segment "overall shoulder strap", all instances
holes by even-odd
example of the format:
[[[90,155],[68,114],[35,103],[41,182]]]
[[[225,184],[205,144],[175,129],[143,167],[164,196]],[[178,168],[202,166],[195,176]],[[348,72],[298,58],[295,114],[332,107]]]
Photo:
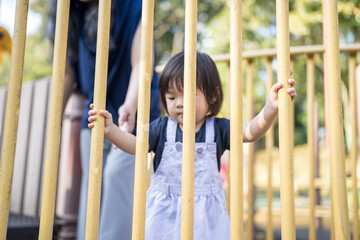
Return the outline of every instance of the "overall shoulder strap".
[[[214,119],[216,118],[212,117],[206,120],[205,133],[205,142],[213,142],[215,141],[214,124]]]
[[[173,118],[169,117],[168,116],[167,127],[167,137],[166,141],[169,142],[175,142],[176,137],[177,123]]]

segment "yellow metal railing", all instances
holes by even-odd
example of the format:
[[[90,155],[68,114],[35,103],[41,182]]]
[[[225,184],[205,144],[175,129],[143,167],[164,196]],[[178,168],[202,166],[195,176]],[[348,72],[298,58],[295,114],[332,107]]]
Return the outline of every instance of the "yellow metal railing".
[[[97,239],[98,237],[100,206],[102,169],[104,129],[104,118],[99,115],[97,123],[92,130],[91,145],[89,174],[88,195],[85,239]],[[109,39],[110,27],[111,4],[111,0],[104,0],[99,2],[98,30],[97,39],[96,59],[95,68],[94,104],[94,109],[97,110],[97,114],[99,114],[99,110],[105,109],[106,103],[106,96],[107,80]]]
[[[62,111],[63,95],[66,57],[69,15],[70,1],[57,1],[57,22],[60,22],[64,24],[57,24],[56,27],[54,51],[54,57],[52,75],[52,83],[51,85],[49,117],[48,121],[46,150],[45,163],[45,170],[42,199],[39,235],[39,239],[51,239],[53,235],[54,212],[55,212],[56,187],[58,172],[58,166],[60,142],[61,117]]]
[[[314,86],[314,55],[319,55],[325,53],[325,47],[321,45],[315,45],[313,46],[299,46],[290,48],[290,57],[294,62],[296,57],[301,56],[306,56],[307,80],[307,105],[308,143],[309,153],[308,153],[310,177],[308,184],[301,183],[297,183],[297,188],[295,192],[302,188],[309,188],[309,239],[316,239],[315,211],[317,208],[315,202],[315,189],[323,188],[325,186],[330,186],[328,181],[324,181],[320,179],[315,179],[315,141],[314,137],[315,131],[314,123],[315,119],[314,114],[315,107],[314,102],[315,91]],[[358,208],[357,204],[358,200],[356,174],[357,162],[357,144],[356,111],[356,102],[355,89],[355,77],[356,53],[360,51],[360,44],[349,44],[338,47],[340,53],[349,55],[349,85],[351,108],[352,134],[351,161],[351,171],[352,181],[355,181],[355,184],[346,184],[352,186],[354,207],[353,212],[353,232],[354,238],[358,236]],[[272,222],[272,192],[274,188],[278,188],[280,186],[272,186],[272,156],[273,142],[272,129],[266,135],[266,146],[268,166],[268,179],[267,192],[268,206],[267,239],[273,239],[272,232],[273,227]],[[268,87],[267,92],[272,85],[272,62],[277,53],[275,49],[266,49],[264,50],[243,51],[243,58],[249,62],[259,59],[267,59],[267,75],[268,79],[267,83]],[[212,57],[218,63],[226,62],[229,66],[230,60],[230,54],[223,54]],[[248,212],[248,217],[253,211],[249,203]],[[246,71],[253,71],[251,67],[247,67]],[[293,123],[289,126],[289,129],[293,128]],[[249,111],[247,115],[254,114]],[[248,238],[252,233],[247,233]],[[338,140],[344,138],[338,136]],[[251,168],[250,160],[249,162],[249,168]],[[248,180],[250,187],[251,180]],[[342,203],[342,207],[346,206]],[[251,215],[248,219],[252,219]],[[346,194],[341,195],[346,197]],[[340,128],[335,126],[333,128]],[[261,188],[263,186],[256,186]],[[342,187],[345,189],[348,187]],[[348,222],[348,220],[343,221]]]
[[[185,27],[184,74],[184,110],[183,133],[183,147],[184,151],[182,155],[182,162],[183,166],[182,177],[182,195],[181,200],[182,204],[181,211],[181,240],[193,239],[194,199],[194,184],[195,150],[195,131],[196,87],[196,55],[197,33],[197,0],[185,0]]]
[[[230,182],[230,211],[231,239],[243,239],[243,158],[242,105],[243,101],[242,60],[246,59],[248,64],[246,81],[248,112],[249,120],[253,115],[252,101],[253,83],[253,63],[255,59],[266,58],[268,75],[267,92],[273,84],[272,59],[276,57],[278,65],[278,81],[287,87],[295,55],[307,55],[308,138],[310,169],[309,193],[310,203],[309,239],[316,239],[315,227],[314,126],[314,55],[326,52],[325,67],[328,84],[329,121],[333,219],[334,221],[334,239],[350,239],[349,219],[346,192],[342,105],[340,86],[339,52],[349,52],[349,76],[353,138],[351,152],[354,204],[358,201],[357,191],[356,160],[357,160],[355,82],[356,53],[360,51],[360,44],[356,44],[339,47],[337,9],[337,1],[324,1],[326,24],[325,29],[327,42],[325,46],[290,47],[289,34],[289,2],[276,0],[277,38],[277,45],[282,48],[242,52],[242,0],[231,0],[230,5],[231,26],[230,31],[230,54],[214,56],[215,62],[228,62],[230,77],[230,117],[231,123]],[[193,239],[195,117],[196,67],[196,46],[197,0],[186,0],[185,38],[184,100],[184,136],[182,206],[181,239]],[[25,40],[28,0],[17,1],[11,74],[7,104],[4,138],[1,157],[0,176],[0,240],[6,239],[10,195],[16,142]],[[135,183],[133,239],[144,239],[145,220],[146,176],[149,107],[152,51],[154,0],[144,1],[143,12],[141,50],[141,60],[138,109],[138,136],[144,136],[137,139]],[[284,88],[279,91],[279,132],[281,211],[281,230],[283,239],[295,239],[295,219],[293,165],[293,106],[289,97]],[[60,122],[51,119],[59,118],[61,93],[51,89],[50,121],[53,121],[48,133],[48,137],[40,232],[39,239],[51,239],[52,229],[58,162],[59,136]],[[99,117],[92,133],[88,204],[87,215],[86,239],[97,239],[98,235],[102,166],[103,118]],[[94,107],[97,110],[105,108],[107,70],[111,0],[99,1],[99,23],[95,78]],[[53,89],[62,89],[65,65],[66,37],[69,7],[69,1],[58,1],[58,17],[56,34],[53,80]],[[268,205],[267,240],[272,239],[272,181],[271,177],[273,140],[274,133],[272,128],[266,135],[266,142],[268,170],[268,187],[267,191]],[[247,237],[253,239],[253,194],[250,190],[249,198]],[[359,236],[357,203],[354,208],[354,240]],[[253,178],[252,170],[253,160],[249,156],[249,189],[251,189]]]
[[[10,197],[13,173],[14,165],[16,142],[17,138],[18,120],[19,107],[20,103],[21,86],[23,74],[24,54],[25,48],[27,19],[29,3],[29,0],[17,0],[16,5],[15,21],[12,51],[10,77],[6,109],[4,133],[3,139],[4,138],[1,155],[0,174],[0,240],[6,240],[8,220],[10,201]]]
[[[243,130],[242,126],[243,120],[242,105],[243,101],[242,64],[242,0],[232,0],[230,7],[230,20],[232,23],[230,26],[230,54],[231,58],[230,73],[230,128],[232,133],[230,136],[230,145],[231,149],[230,156],[230,214],[230,228],[231,239],[243,239],[243,177]]]
[[[145,238],[145,219],[146,205],[144,199],[146,199],[147,179],[147,157],[150,107],[150,89],[152,76],[153,48],[153,31],[154,9],[154,0],[143,1],[141,28],[141,35],[140,72],[138,102],[137,129],[136,150],[135,168],[134,191],[133,220],[133,232],[132,239],[140,240]]]

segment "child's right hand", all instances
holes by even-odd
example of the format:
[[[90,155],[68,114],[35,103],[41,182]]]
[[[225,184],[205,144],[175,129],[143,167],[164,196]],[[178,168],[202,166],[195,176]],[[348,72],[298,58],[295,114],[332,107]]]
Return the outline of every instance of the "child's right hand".
[[[112,128],[114,124],[113,123],[112,114],[109,112],[105,110],[101,110],[100,109],[99,114],[105,118],[104,125],[104,134],[105,136],[110,133],[111,129]],[[96,113],[97,113],[96,110],[93,110],[94,106],[93,102],[90,106],[91,110],[89,110],[88,115],[89,113],[88,121],[90,122],[88,125],[89,128],[93,128],[94,126],[94,122],[95,122],[97,118]]]

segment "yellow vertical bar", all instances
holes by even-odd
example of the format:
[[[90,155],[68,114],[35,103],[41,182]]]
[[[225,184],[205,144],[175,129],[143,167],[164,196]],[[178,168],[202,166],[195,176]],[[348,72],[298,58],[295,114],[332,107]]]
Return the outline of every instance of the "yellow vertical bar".
[[[312,53],[307,56],[307,138],[309,166],[309,172],[310,170],[309,179],[309,206],[310,210],[309,219],[309,240],[316,240],[315,216],[315,187],[314,183],[315,177],[315,139],[314,132],[315,134],[314,117],[314,98],[315,94],[314,77],[314,57]]]
[[[51,89],[49,113],[46,150],[45,167],[45,171],[43,188],[39,236],[39,239],[51,239],[53,234],[53,227],[55,206],[58,165],[60,139],[61,119],[63,95],[65,70],[68,29],[69,14],[70,0],[61,0],[57,2],[57,21],[55,34],[54,57],[52,75]]]
[[[268,170],[268,176],[267,197],[267,203],[268,207],[267,216],[267,221],[266,240],[273,240],[273,234],[272,213],[272,199],[273,195],[272,188],[273,190],[272,181],[272,155],[274,143],[274,130],[273,125],[268,131],[265,136],[265,139]],[[272,64],[273,58],[269,57],[267,60],[267,99],[269,98],[270,91],[274,81],[273,79],[273,75]]]
[[[291,99],[286,90],[289,86],[288,82],[290,70],[289,62],[290,60],[289,21],[289,4],[288,0],[277,0],[276,5],[277,38],[278,78],[278,82],[282,83],[283,88],[279,90],[279,146],[280,168],[280,176],[281,214],[281,233],[282,239],[290,240],[291,239],[295,239],[295,223],[294,200],[293,157],[292,148],[293,143],[290,129],[291,127]]]
[[[292,148],[291,150],[293,153],[294,145],[295,141],[294,140],[295,120],[295,111],[294,107],[295,107],[293,102],[291,102],[290,106],[290,115],[291,121],[290,126],[290,130],[292,145],[291,143]],[[294,57],[292,56],[290,56],[290,70],[294,71],[295,66],[294,63]],[[292,162],[293,160],[293,154],[292,156]],[[293,74],[291,77],[294,78]]]
[[[226,117],[230,119],[230,97],[231,87],[230,66],[230,61],[228,61],[227,64],[227,71],[228,75],[226,87]],[[228,179],[228,189],[226,197],[226,204],[229,216],[230,214],[230,200],[231,192],[230,194],[231,186],[230,188],[231,182],[230,176]],[[230,167],[231,169],[230,162],[230,153],[229,151],[227,155],[228,159],[228,164],[227,169],[229,175],[230,173]]]
[[[253,186],[254,182],[254,143],[248,143],[248,195],[247,199],[248,205],[247,232],[246,230],[247,235],[247,239],[253,239],[253,228],[254,196]],[[247,113],[247,117],[246,121],[249,122],[251,121],[254,115],[254,108],[253,97],[254,99],[253,90],[253,59],[247,59],[246,78],[246,89]]]
[[[230,103],[231,99],[230,101],[231,85],[231,78],[230,65],[230,61],[228,61],[227,64],[227,72],[228,76],[226,88],[226,99],[227,113],[226,111],[227,116],[225,117],[230,118]]]
[[[20,103],[21,87],[23,72],[24,56],[26,36],[26,30],[29,0],[17,0],[16,5],[14,32],[12,48],[11,66],[7,100],[3,143],[1,155],[0,176],[0,240],[6,240],[10,201],[10,197],[12,182],[14,163],[16,144],[18,123],[19,105]]]
[[[133,233],[131,238],[135,240],[140,240],[144,239],[145,233],[146,200],[147,178],[148,146],[150,106],[150,94],[152,75],[153,43],[153,31],[154,9],[154,0],[143,1],[141,27],[140,72],[138,102],[137,125],[136,151],[135,168],[134,191],[133,221],[132,228]]]
[[[110,26],[111,4],[111,0],[101,0],[99,4],[98,27],[97,38],[96,61],[95,72],[94,101],[94,109],[97,110],[97,120],[92,131],[91,143],[90,162],[89,175],[88,196],[85,239],[98,239],[99,216],[101,185],[102,167],[104,132],[104,118],[98,114],[100,109],[105,109],[106,105],[107,72],[108,66],[109,34]]]
[[[230,97],[230,127],[231,131],[230,140],[231,149],[230,156],[230,177],[231,181],[230,188],[230,208],[231,210],[230,215],[231,239],[243,239],[243,176],[243,140],[242,97],[243,93],[242,66],[242,0],[231,0],[230,9],[230,61],[231,59],[230,66],[231,88]]]
[[[230,119],[230,104],[231,84],[230,61],[228,61],[227,64],[227,71],[228,75],[227,84],[227,92],[226,96],[227,112],[226,111],[227,116],[226,117]],[[226,204],[229,216],[231,211],[230,206],[230,202],[231,184],[231,180],[229,176],[228,181],[228,183],[227,200]],[[229,151],[227,155],[228,159],[228,165],[227,167],[228,173],[229,175],[231,170],[230,157],[230,153]]]
[[[357,129],[357,121],[356,86],[355,76],[356,64],[356,52],[351,52],[349,58],[349,89],[350,95],[351,119],[352,132],[351,137],[351,151],[350,149],[351,165],[352,186],[353,196],[353,240],[359,240],[359,230],[358,199],[357,176],[357,166],[358,152]]]
[[[325,16],[325,27],[326,41],[325,46],[326,56],[326,75],[328,84],[327,89],[328,110],[329,122],[329,134],[330,152],[332,195],[332,199],[334,223],[334,229],[335,239],[350,239],[349,224],[345,172],[345,160],[344,145],[343,124],[342,105],[341,84],[339,54],[338,17],[337,0],[324,0]]]
[[[193,239],[194,207],[194,189],[195,145],[195,132],[196,82],[196,53],[197,31],[196,24],[197,26],[197,0],[186,0],[185,19],[185,38],[184,73],[184,104],[183,143],[184,147],[182,164],[183,162],[182,179],[182,191],[181,224],[181,240]]]

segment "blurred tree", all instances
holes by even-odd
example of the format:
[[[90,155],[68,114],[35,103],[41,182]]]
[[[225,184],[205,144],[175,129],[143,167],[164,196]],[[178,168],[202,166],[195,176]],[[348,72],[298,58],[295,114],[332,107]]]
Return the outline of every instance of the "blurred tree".
[[[48,5],[48,0],[33,0],[30,5],[29,10],[41,15],[42,19],[41,25],[36,33],[32,35],[27,34],[26,44],[25,49],[24,70],[23,75],[23,81],[29,81],[36,80],[41,78],[51,76],[51,57],[52,47],[49,40],[45,36],[48,19],[47,17]],[[0,86],[8,84],[10,71],[10,58],[8,58],[4,60],[4,63],[0,67]],[[32,24],[31,20],[28,16],[28,24]]]
[[[159,0],[155,2],[154,32],[154,37],[156,41],[157,52],[158,60],[161,62],[166,61],[172,54],[183,50],[184,36],[185,6],[185,0]],[[205,25],[215,16],[220,13],[226,4],[227,0],[200,0],[198,3],[198,41],[200,45],[201,42]]]
[[[183,50],[184,22],[185,12],[183,0],[157,0],[155,8],[154,31],[154,38],[156,39],[157,55],[157,60],[167,60],[173,52],[177,52]],[[27,37],[25,54],[24,75],[24,81],[37,79],[51,75],[51,57],[52,47],[49,41],[46,37],[48,25],[48,0],[33,0],[30,5],[30,11],[34,11],[42,16],[42,22],[36,34]],[[225,5],[226,0],[201,0],[198,4],[198,21],[199,43],[201,42],[202,30],[207,22],[221,11]],[[4,85],[8,82],[9,62],[0,67],[0,84]]]
[[[157,57],[157,64],[162,64],[173,54],[183,50],[184,38],[185,0],[156,0],[155,4],[154,37],[156,41]],[[198,49],[210,53],[211,55],[228,53],[230,48],[229,25],[230,27],[228,0],[198,0]],[[244,50],[271,48],[276,48],[276,16],[275,1],[257,0],[245,0],[243,4],[243,46]],[[48,25],[48,0],[32,0],[29,10],[42,15],[42,22],[36,34],[27,37],[25,54],[24,81],[37,79],[51,75],[51,65],[52,45],[46,36]],[[322,44],[322,0],[290,0],[290,34],[291,46]],[[360,0],[339,0],[338,7],[339,11],[340,43],[349,43],[360,42]],[[303,143],[306,139],[306,98],[306,70],[304,57],[298,57],[295,62],[294,77],[297,81],[298,96],[295,105],[296,116],[295,121],[296,126],[295,143]],[[255,73],[256,108],[259,112],[265,100],[266,75],[264,60],[255,61]],[[322,74],[323,69],[322,56],[317,55],[315,59],[316,67],[316,102],[322,107],[324,103]],[[0,68],[0,85],[7,84],[9,78],[10,60],[5,58]],[[347,58],[341,56],[341,62],[342,77],[347,85]],[[219,68],[224,84],[224,89],[226,92],[227,67],[223,65]],[[322,126],[324,121],[324,113],[320,110],[319,115]],[[276,75],[276,62],[274,62],[274,70]]]
[[[243,50],[248,50],[272,48],[276,48],[276,1],[256,0],[243,1],[243,31]],[[290,46],[307,45],[319,45],[323,44],[322,25],[323,20],[322,11],[322,0],[290,0],[289,6],[290,10],[289,16],[290,36]],[[221,12],[207,23],[202,36],[203,50],[213,55],[219,54],[228,53],[230,48],[229,17],[230,12],[228,7],[224,7]],[[297,57],[295,60],[294,73],[294,77],[297,81],[297,88],[298,96],[295,102],[295,143],[304,143],[306,139],[306,72],[305,57]],[[360,42],[360,0],[339,0],[338,5],[339,14],[340,44]],[[316,101],[319,106],[320,127],[324,126],[324,111],[322,106],[324,106],[323,84],[323,63],[321,55],[315,55],[315,62],[316,66],[315,73]],[[256,110],[259,112],[264,102],[266,83],[265,64],[264,60],[255,61],[255,73]],[[347,66],[347,57],[341,54],[341,66],[342,78],[346,84],[348,79]],[[222,71],[221,76],[227,77],[227,73]],[[276,61],[273,66],[276,76]],[[243,69],[245,74],[246,68]]]

